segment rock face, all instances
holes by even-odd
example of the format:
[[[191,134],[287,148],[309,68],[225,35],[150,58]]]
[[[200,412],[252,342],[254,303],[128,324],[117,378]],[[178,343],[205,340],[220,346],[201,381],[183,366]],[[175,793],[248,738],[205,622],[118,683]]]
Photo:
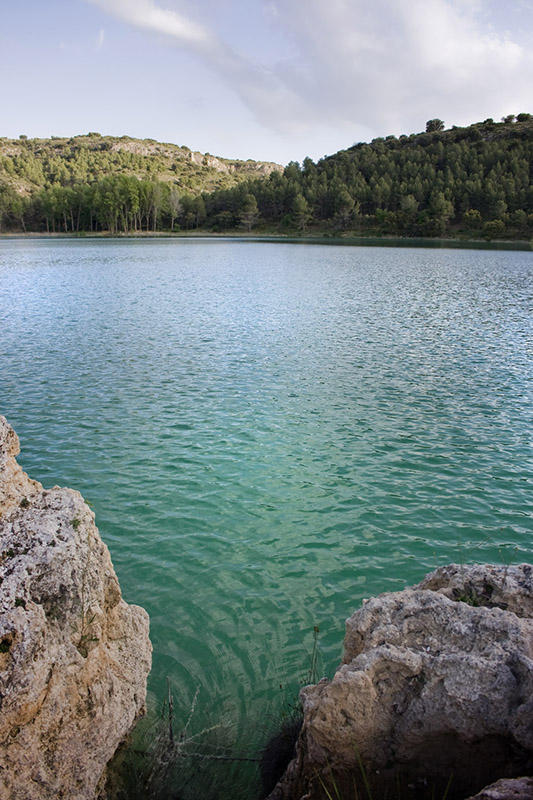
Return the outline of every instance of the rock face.
[[[4,417],[0,417],[0,520],[9,511],[19,505],[20,501],[23,497],[35,494],[42,490],[42,486],[28,477],[17,463],[16,458],[20,450],[18,437],[13,430],[7,423]]]
[[[0,416],[0,797],[4,800],[92,800],[108,761],[144,709],[147,677],[151,663],[151,648],[148,632],[148,617],[144,609],[124,603],[108,551],[94,524],[94,516],[78,492],[56,487],[46,491],[22,472],[15,459],[19,451],[18,439],[4,418]]]
[[[297,748],[297,755],[271,796],[272,800],[335,797],[354,797],[354,780],[362,797],[368,797],[366,783],[374,796],[395,796],[399,785],[401,798],[443,797],[449,784],[448,798],[464,798],[499,778],[533,775],[533,567],[526,564],[514,567],[479,566],[471,567],[451,566],[437,570],[416,587],[370,599],[347,622],[343,661],[332,680],[324,680],[302,691],[304,722]]]

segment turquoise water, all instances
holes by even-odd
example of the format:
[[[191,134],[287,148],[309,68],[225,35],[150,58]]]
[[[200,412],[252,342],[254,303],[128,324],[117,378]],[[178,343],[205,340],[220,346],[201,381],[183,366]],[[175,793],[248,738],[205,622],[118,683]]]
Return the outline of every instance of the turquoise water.
[[[45,484],[76,487],[92,504],[102,536],[110,549],[126,600],[144,605],[150,615],[155,658],[149,689],[152,708],[162,703],[170,679],[178,718],[186,717],[199,687],[195,713],[200,722],[217,717],[239,732],[249,714],[269,715],[284,691],[292,691],[307,675],[314,626],[319,625],[322,668],[327,673],[340,656],[345,618],[370,594],[399,589],[448,561],[532,562],[533,404],[533,262],[530,252],[357,248],[201,240],[115,241],[12,241],[0,242],[0,409],[20,434],[24,469]]]

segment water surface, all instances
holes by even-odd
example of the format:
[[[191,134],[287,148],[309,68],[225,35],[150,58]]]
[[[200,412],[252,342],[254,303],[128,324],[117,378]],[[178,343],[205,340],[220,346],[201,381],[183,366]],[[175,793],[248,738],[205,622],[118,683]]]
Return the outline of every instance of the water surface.
[[[453,561],[532,561],[533,274],[531,253],[321,246],[192,240],[124,241],[12,241],[0,242],[0,409],[21,436],[23,468],[45,484],[76,487],[92,504],[102,536],[109,546],[126,600],[144,605],[150,614],[154,656],[149,699],[154,708],[164,700],[167,677],[175,690],[176,714],[185,718],[195,698],[199,719],[224,719],[239,732],[246,716],[268,714],[288,686],[289,694],[308,674],[314,626],[319,626],[324,671],[339,659],[344,619],[370,594],[402,588],[435,567]]]

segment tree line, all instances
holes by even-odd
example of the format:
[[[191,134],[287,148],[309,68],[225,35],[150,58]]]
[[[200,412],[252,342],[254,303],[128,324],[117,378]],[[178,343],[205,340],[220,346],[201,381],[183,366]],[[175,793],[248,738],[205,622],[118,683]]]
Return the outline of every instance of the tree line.
[[[54,184],[29,196],[22,196],[9,186],[0,186],[0,230],[17,230],[53,233],[106,232],[113,234],[124,234],[198,228],[206,221],[205,201],[201,195],[182,194],[176,186],[162,181],[143,179],[125,175],[111,175],[91,184],[76,184],[69,186]]]
[[[6,230],[121,233],[202,229],[218,232],[314,233],[323,235],[482,236],[489,238],[530,238],[533,232],[533,190],[531,178],[533,159],[533,119],[526,113],[507,117],[497,124],[491,118],[468,127],[445,130],[442,120],[429,120],[424,133],[375,139],[370,143],[360,143],[314,163],[310,158],[288,164],[283,171],[206,191],[200,185],[188,186],[179,179],[160,179],[159,166],[142,178],[116,169],[108,174],[75,175],[64,165],[53,174],[46,164],[48,179],[39,184],[39,158],[26,159],[24,176],[32,171],[34,191],[19,191],[14,180],[4,182],[0,168],[0,224]],[[21,177],[21,168],[11,156],[10,167],[12,177]]]

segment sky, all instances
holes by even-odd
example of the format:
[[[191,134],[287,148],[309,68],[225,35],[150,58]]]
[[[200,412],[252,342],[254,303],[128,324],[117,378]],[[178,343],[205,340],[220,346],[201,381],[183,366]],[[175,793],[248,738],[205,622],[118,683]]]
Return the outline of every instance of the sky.
[[[310,156],[314,160],[360,141],[370,141],[375,137],[423,131],[427,120],[440,117],[448,127],[521,112],[533,112],[533,0],[356,0],[0,0],[0,136],[15,138],[22,134],[32,137],[71,136],[96,131],[108,135],[150,138],[229,158],[265,160],[284,164]]]

